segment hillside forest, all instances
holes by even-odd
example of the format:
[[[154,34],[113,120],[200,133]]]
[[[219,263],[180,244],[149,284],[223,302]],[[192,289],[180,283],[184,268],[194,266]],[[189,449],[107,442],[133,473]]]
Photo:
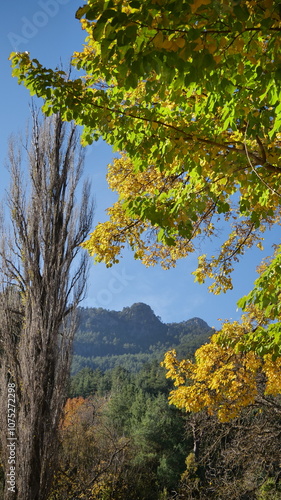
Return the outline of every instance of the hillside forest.
[[[74,341],[72,372],[60,435],[61,440],[59,466],[50,500],[71,499],[158,500],[187,499],[276,500],[281,498],[281,490],[279,486],[281,430],[280,422],[281,402],[279,397],[263,397],[262,392],[256,404],[244,410],[239,417],[227,423],[219,423],[216,417],[210,415],[205,411],[195,414],[189,414],[169,404],[168,399],[173,386],[160,362],[167,349],[176,348],[180,358],[192,357],[197,348],[208,341],[213,330],[202,320],[195,318],[180,323],[164,324],[146,304],[138,303],[119,312],[102,309],[79,308],[79,326]]]

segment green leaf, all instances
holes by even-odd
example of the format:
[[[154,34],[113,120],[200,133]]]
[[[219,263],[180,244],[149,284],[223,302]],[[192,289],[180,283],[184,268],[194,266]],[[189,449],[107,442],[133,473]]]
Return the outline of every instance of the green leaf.
[[[129,3],[130,7],[134,9],[139,9],[141,7],[141,3],[139,1],[135,0],[134,0],[130,2]]]
[[[83,15],[87,13],[89,9],[89,7],[90,6],[86,5],[85,6],[78,8],[75,15],[75,18],[80,20],[83,16]]]
[[[243,310],[244,311],[247,305],[248,300],[247,296],[245,296],[241,298],[237,301],[237,306]]]
[[[97,18],[98,13],[98,9],[96,8],[89,8],[91,9],[87,9],[86,14],[85,16],[87,20],[92,21],[96,20]]]
[[[204,54],[202,62],[202,67],[206,68],[210,68],[211,66],[215,66],[215,61],[212,54],[208,53],[207,53],[205,54]]]
[[[105,26],[105,23],[98,21],[93,29],[92,35],[93,33],[93,38],[97,41],[99,41],[101,38],[103,34]]]
[[[229,203],[222,201],[218,201],[217,206],[217,211],[220,215],[222,213],[226,213],[230,210],[230,206]]]
[[[247,20],[249,17],[249,12],[246,5],[237,4],[239,5],[235,5],[233,9],[235,15],[239,21],[247,21]]]

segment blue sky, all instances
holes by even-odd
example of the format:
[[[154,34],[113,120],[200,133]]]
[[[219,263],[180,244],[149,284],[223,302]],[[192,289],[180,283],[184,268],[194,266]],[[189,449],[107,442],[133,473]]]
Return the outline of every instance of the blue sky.
[[[113,310],[119,310],[136,302],[144,302],[150,305],[154,311],[164,322],[183,321],[196,316],[202,318],[211,326],[218,328],[220,323],[217,319],[238,319],[240,315],[235,302],[250,290],[253,281],[257,275],[255,271],[257,265],[263,257],[272,253],[271,244],[277,242],[278,230],[267,234],[264,253],[257,249],[250,250],[236,267],[234,274],[234,289],[225,294],[214,296],[208,293],[207,285],[199,285],[194,282],[191,272],[195,269],[197,260],[195,255],[180,261],[175,269],[164,271],[160,267],[146,268],[139,262],[134,261],[132,253],[128,248],[119,264],[109,269],[101,264],[97,265],[91,264],[87,297],[83,305],[90,307],[102,307]],[[0,103],[2,131],[0,138],[0,158],[1,162],[0,195],[8,185],[8,176],[4,166],[7,149],[7,141],[10,134],[24,131],[26,122],[29,117],[29,109],[30,97],[28,91],[12,78],[8,58],[11,51],[28,51],[43,64],[53,68],[61,63],[67,63],[73,51],[81,49],[84,39],[84,33],[75,17],[75,10],[83,4],[82,0],[13,0],[2,5],[1,14],[1,82]],[[91,178],[96,205],[94,224],[106,219],[105,209],[116,199],[116,195],[108,190],[105,177],[107,164],[111,162],[113,155],[111,147],[100,141],[87,149],[85,173]],[[219,246],[219,241],[214,244],[215,248]]]

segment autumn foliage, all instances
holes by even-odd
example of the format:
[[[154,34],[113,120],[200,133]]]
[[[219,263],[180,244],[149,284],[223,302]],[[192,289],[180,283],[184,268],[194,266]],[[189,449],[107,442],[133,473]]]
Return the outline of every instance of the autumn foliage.
[[[220,1],[194,0],[127,0],[89,1],[75,13],[86,33],[85,49],[73,54],[73,65],[85,75],[71,81],[63,72],[47,69],[27,54],[12,54],[13,73],[32,93],[44,98],[44,112],[50,114],[59,110],[65,120],[74,120],[84,127],[82,142],[86,145],[101,137],[121,153],[109,168],[108,178],[109,186],[119,194],[118,202],[108,209],[109,220],[98,225],[84,245],[95,258],[109,266],[117,262],[126,243],[132,247],[136,257],[148,266],[160,262],[165,269],[176,264],[177,259],[185,257],[207,238],[215,238],[222,224],[227,234],[217,253],[210,255],[201,250],[195,277],[200,284],[210,277],[212,293],[220,293],[232,288],[231,274],[235,264],[249,247],[261,247],[267,229],[280,224],[281,67],[280,58],[281,5],[275,0]],[[165,362],[178,387],[171,396],[174,403],[191,411],[207,406],[223,419],[228,419],[254,400],[259,376],[266,376],[266,392],[279,393],[280,345],[280,251],[278,246],[272,259],[264,265],[252,292],[239,302],[245,314],[240,323],[225,323],[220,334],[197,352],[195,362],[179,362],[173,353],[167,355]]]

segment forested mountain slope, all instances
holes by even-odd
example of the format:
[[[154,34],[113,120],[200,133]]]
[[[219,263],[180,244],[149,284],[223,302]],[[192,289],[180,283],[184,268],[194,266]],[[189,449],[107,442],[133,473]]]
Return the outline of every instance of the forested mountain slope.
[[[75,373],[85,366],[93,368],[109,369],[118,364],[130,370],[137,370],[143,363],[155,358],[160,359],[166,350],[176,346],[179,355],[186,356],[191,356],[198,347],[207,341],[213,330],[201,318],[194,318],[178,323],[165,324],[154,313],[150,306],[143,303],[135,303],[130,307],[126,307],[121,311],[112,311],[99,308],[79,308],[79,326],[75,337],[72,373]]]
[[[254,406],[244,409],[239,417],[227,423],[221,423],[205,410],[191,415],[168,404],[169,393],[173,387],[171,380],[166,378],[166,372],[159,362],[163,357],[163,352],[171,347],[175,347],[178,353],[185,358],[193,355],[196,348],[205,343],[212,330],[205,322],[197,317],[180,323],[164,324],[154,313],[148,305],[138,303],[119,312],[100,309],[80,309],[80,322],[76,337],[73,365],[75,374],[70,381],[64,423],[61,430],[60,467],[53,487],[57,498],[68,500],[71,491],[71,498],[111,498],[115,500],[171,500],[175,498],[186,500],[200,499],[207,500],[281,500],[280,475],[280,398],[261,397]]]

